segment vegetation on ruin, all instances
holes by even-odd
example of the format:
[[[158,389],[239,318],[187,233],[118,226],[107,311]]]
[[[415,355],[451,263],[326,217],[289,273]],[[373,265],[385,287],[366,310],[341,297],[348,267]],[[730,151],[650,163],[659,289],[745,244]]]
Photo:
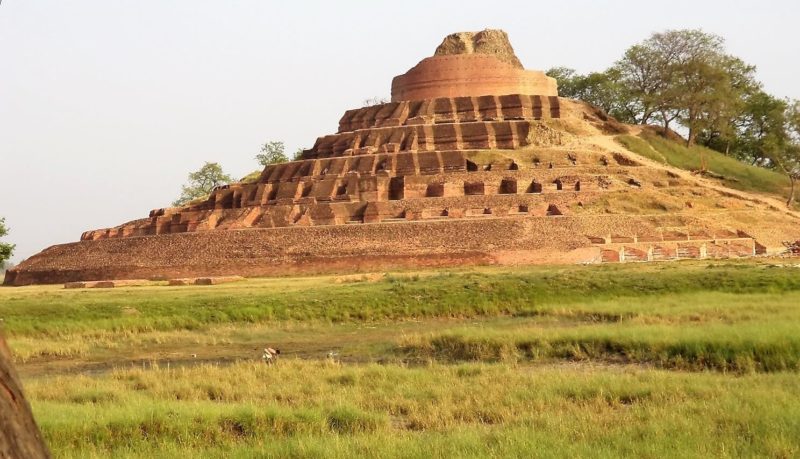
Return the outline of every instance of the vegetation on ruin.
[[[253,171],[240,179],[239,182],[244,183],[255,183],[259,180],[263,170],[261,169]]]
[[[550,456],[555,451],[577,456],[666,455],[734,457],[763,455],[789,457],[800,453],[800,384],[800,265],[788,259],[582,266],[494,267],[368,275],[259,279],[215,286],[170,287],[162,285],[113,289],[66,290],[56,286],[0,288],[0,317],[39,424],[57,457],[201,456],[206,457],[350,457],[354,456],[429,457],[432,451],[444,456]],[[282,348],[282,360],[272,368],[261,363],[259,350],[268,344]]]
[[[213,162],[205,162],[203,166],[198,170],[188,175],[189,182],[185,185],[183,185],[181,195],[171,204],[174,206],[180,206],[204,200],[218,186],[232,182],[233,180],[231,176],[225,173],[219,163]]]
[[[255,158],[261,166],[265,166],[287,162],[289,159],[285,153],[285,146],[283,141],[268,141],[261,146],[261,153],[257,154]]]
[[[586,101],[604,110],[621,121],[636,124],[659,124],[665,134],[675,134],[670,130],[678,125],[684,127],[686,151],[680,166],[703,172],[726,165],[717,155],[709,155],[709,149],[742,162],[771,170],[783,176],[777,183],[788,183],[785,198],[789,207],[793,204],[800,172],[800,102],[780,98],[767,93],[755,76],[755,67],[727,53],[722,37],[696,30],[669,30],[653,34],[645,40],[628,48],[620,59],[607,70],[582,75],[566,67],[551,68],[547,73],[558,80],[560,95]],[[756,188],[762,187],[764,177],[747,177],[739,188],[749,189],[748,179],[757,180]],[[694,148],[698,144],[707,148]],[[728,169],[738,169],[730,164]]]
[[[303,152],[303,148],[298,148],[290,159],[285,152],[285,143],[282,141],[268,141],[261,146],[261,153],[256,155],[256,159],[261,166],[265,167],[269,165],[279,164],[289,161],[295,161],[299,159]]]
[[[780,173],[768,169],[747,164],[703,146],[697,145],[689,147],[668,139],[651,131],[643,131],[639,136],[625,135],[617,137],[618,141],[630,151],[664,164],[691,171],[699,170],[701,154],[705,156],[707,163],[707,171],[709,176],[719,178],[724,186],[745,191],[775,194],[781,196],[787,196],[788,182]]]

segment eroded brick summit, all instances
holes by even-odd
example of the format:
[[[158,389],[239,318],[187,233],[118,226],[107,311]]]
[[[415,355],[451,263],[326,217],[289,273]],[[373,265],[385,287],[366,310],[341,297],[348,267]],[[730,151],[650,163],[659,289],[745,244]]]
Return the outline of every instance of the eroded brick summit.
[[[798,239],[798,219],[749,194],[706,186],[689,175],[642,158],[615,143],[612,135],[629,130],[597,109],[580,102],[558,97],[555,81],[541,72],[524,70],[503,31],[450,34],[431,56],[392,81],[392,102],[345,111],[336,133],[322,136],[296,161],[266,167],[256,182],[224,185],[206,199],[184,207],[156,209],[147,217],[111,228],[86,231],[79,242],[50,247],[6,273],[5,284],[55,283],[87,280],[275,274],[386,269],[404,267],[490,264],[642,261],[687,258],[748,256],[782,248],[781,241]]]
[[[414,67],[404,74],[394,78],[392,84],[392,102],[403,101],[461,97],[473,97],[514,94],[548,96],[558,96],[556,81],[541,71],[525,70],[516,56],[505,32],[498,30],[485,30],[477,33],[465,32],[449,35],[435,51],[434,56],[424,59]]]

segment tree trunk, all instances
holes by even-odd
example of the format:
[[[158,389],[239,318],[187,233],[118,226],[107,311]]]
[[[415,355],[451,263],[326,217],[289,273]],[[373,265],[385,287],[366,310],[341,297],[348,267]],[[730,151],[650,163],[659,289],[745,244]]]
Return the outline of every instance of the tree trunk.
[[[689,130],[686,147],[688,148],[692,147],[695,143],[697,135],[697,131],[696,126],[697,117],[693,109],[689,109],[687,115],[687,123]]]
[[[654,112],[652,111],[645,110],[643,113],[641,123],[639,124],[646,125],[647,125],[652,117]]]
[[[791,186],[790,191],[789,197],[786,203],[787,207],[791,207],[795,199],[795,190],[796,186],[797,178],[792,175],[789,175],[790,183]]]
[[[689,148],[692,147],[695,143],[696,137],[697,135],[695,129],[692,127],[690,127],[686,145],[688,149]]]
[[[11,365],[11,355],[2,337],[0,337],[0,458],[50,458],[49,452],[42,440],[41,435],[35,423],[28,403],[22,393],[16,373]]]

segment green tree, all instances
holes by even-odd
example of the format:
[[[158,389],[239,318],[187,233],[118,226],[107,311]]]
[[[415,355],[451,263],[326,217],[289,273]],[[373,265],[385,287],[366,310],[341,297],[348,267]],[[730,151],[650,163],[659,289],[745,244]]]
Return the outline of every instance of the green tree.
[[[786,203],[788,207],[795,203],[798,180],[800,180],[800,103],[776,98],[760,90],[747,97],[744,113],[739,124],[734,152],[735,156],[762,166],[773,168],[787,176],[790,184],[790,191]]]
[[[687,128],[687,146],[699,143],[752,164],[781,170],[789,176],[794,190],[796,178],[796,151],[800,142],[800,107],[798,102],[788,103],[764,92],[760,83],[755,80],[755,67],[726,52],[723,38],[697,30],[669,30],[652,35],[643,41],[628,48],[620,60],[607,70],[583,75],[568,67],[553,67],[545,73],[558,81],[561,96],[582,100],[600,108],[621,121],[642,124],[661,123],[666,134],[676,122]],[[700,149],[700,171],[706,171],[706,158]]]
[[[794,100],[789,103],[787,112],[787,116],[790,129],[793,134],[800,136],[800,101]]]
[[[731,56],[724,56],[720,65],[725,69],[727,81],[725,88],[727,93],[712,117],[710,136],[707,132],[705,138],[716,136],[726,140],[726,149],[721,151],[729,152],[730,141],[735,139],[743,116],[747,112],[750,99],[763,92],[761,84],[755,78],[755,66],[750,65],[738,58]]]
[[[613,68],[618,72],[620,84],[625,88],[632,106],[636,108],[634,118],[643,125],[657,119],[668,131],[672,122],[678,121],[688,129],[687,145],[692,146],[701,135],[707,138],[732,135],[735,126],[733,122],[743,110],[745,95],[759,88],[754,79],[755,68],[725,53],[724,41],[721,37],[698,30],[670,30],[654,34],[643,42],[629,48]]]
[[[783,148],[779,148],[773,149],[770,157],[770,161],[775,164],[776,168],[788,177],[790,184],[790,191],[786,203],[787,207],[791,207],[795,200],[797,188],[798,180],[800,180],[800,143],[795,142],[787,145]]]
[[[772,154],[770,148],[782,148],[788,140],[787,123],[787,115],[789,108],[787,102],[770,95],[759,89],[745,98],[742,113],[731,123],[734,129],[729,139],[722,135],[717,138],[716,143],[725,141],[725,145],[715,144],[715,138],[705,142],[708,146],[755,165],[765,165]]]
[[[285,153],[285,144],[281,141],[267,141],[261,148],[261,153],[255,157],[259,164],[266,166],[286,162],[289,160]]]
[[[546,75],[556,79],[558,87],[559,96],[574,99],[579,99],[579,83],[583,76],[578,74],[574,69],[566,67],[556,67],[546,70]]]
[[[4,266],[6,261],[12,256],[15,246],[15,245],[7,243],[0,242],[0,267]],[[9,230],[5,225],[5,219],[0,216],[0,239],[8,234]]]
[[[670,82],[667,63],[668,59],[660,49],[653,37],[643,43],[632,46],[626,51],[621,59],[615,63],[612,69],[618,77],[618,81],[625,90],[628,101],[626,106],[634,123],[641,124],[649,124],[659,112],[665,116],[670,107],[667,92]],[[663,116],[665,129],[668,129],[669,123],[675,117]]]
[[[625,93],[625,89],[619,82],[617,72],[612,69],[602,72],[595,72],[585,75],[578,74],[574,69],[563,67],[556,67],[549,70],[545,73],[558,81],[559,92],[560,96],[585,101],[603,110],[610,115],[623,122],[633,122],[632,113],[627,105],[628,99]]]
[[[592,72],[585,76],[578,84],[579,98],[589,103],[602,109],[607,113],[619,120],[625,122],[629,122],[634,121],[627,106],[627,99],[624,88],[619,82],[618,75],[612,68],[604,72]]]
[[[189,174],[189,183],[182,186],[182,191],[180,197],[173,202],[173,206],[183,206],[190,202],[207,196],[212,192],[214,188],[220,185],[232,182],[232,177],[224,173],[220,165],[215,162],[207,162],[197,171]]]
[[[790,182],[790,193],[786,203],[788,208],[794,203],[798,182],[800,179],[800,101],[787,102],[786,117],[786,134],[784,148],[775,148],[770,150],[771,152],[770,160],[775,163],[777,168],[787,175]]]
[[[301,159],[305,148],[299,147],[295,152],[292,158],[292,161],[297,161]]]
[[[750,89],[754,67],[746,65],[740,59],[727,56],[717,56],[702,60],[696,60],[681,67],[678,87],[683,90],[677,101],[681,110],[680,122],[688,129],[687,146],[693,145],[699,136],[705,132],[714,131],[729,132],[732,120],[740,115],[744,108],[745,96]]]

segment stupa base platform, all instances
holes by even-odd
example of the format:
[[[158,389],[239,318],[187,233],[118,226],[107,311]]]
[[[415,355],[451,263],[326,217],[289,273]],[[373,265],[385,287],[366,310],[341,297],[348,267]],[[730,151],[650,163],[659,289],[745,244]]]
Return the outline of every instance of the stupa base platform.
[[[715,226],[715,216],[671,215],[660,216],[532,216],[484,217],[349,225],[273,228],[255,228],[92,240],[53,246],[28,259],[23,267],[7,271],[5,285],[50,284],[108,279],[157,279],[206,276],[274,276],[303,274],[348,273],[397,269],[484,265],[553,264],[595,263],[625,261],[650,261],[686,258],[720,258],[750,256],[770,251],[749,234],[737,233]]]

